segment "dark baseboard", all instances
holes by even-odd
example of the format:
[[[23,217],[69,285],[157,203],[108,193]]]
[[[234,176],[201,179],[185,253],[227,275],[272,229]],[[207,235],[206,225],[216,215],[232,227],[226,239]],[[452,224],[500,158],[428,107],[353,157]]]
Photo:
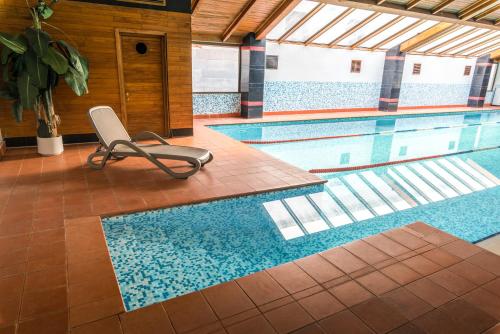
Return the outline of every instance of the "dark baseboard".
[[[183,128],[179,129],[171,129],[172,136],[176,137],[189,136],[193,136],[194,133],[193,128]]]
[[[96,134],[92,133],[85,134],[75,134],[63,135],[63,143],[66,144],[89,143],[97,143],[98,141]],[[7,147],[23,147],[36,146],[37,144],[36,137],[32,136],[30,137],[19,137],[5,138],[5,142]],[[193,128],[183,128],[181,129],[172,129],[171,132],[174,137],[191,136],[193,135]]]
[[[93,132],[88,134],[77,134],[63,135],[63,140],[64,144],[87,143],[94,143],[99,141],[97,137]],[[6,146],[9,147],[17,147],[36,146],[37,144],[36,137],[21,137],[5,138]]]

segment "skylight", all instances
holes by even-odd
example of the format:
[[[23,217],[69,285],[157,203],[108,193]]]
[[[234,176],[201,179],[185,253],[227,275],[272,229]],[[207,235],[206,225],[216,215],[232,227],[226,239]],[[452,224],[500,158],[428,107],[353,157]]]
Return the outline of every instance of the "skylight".
[[[387,49],[389,49],[410,39],[420,33],[437,24],[439,22],[435,21],[431,21],[429,20],[411,30],[390,42],[382,46],[382,48]]]
[[[346,31],[350,29],[357,24],[364,20],[374,12],[365,10],[357,9],[345,18],[314,41],[315,43],[322,44],[328,44],[340,36]]]
[[[371,48],[379,43],[392,36],[396,33],[404,29],[417,21],[417,18],[407,17],[393,26],[380,33],[380,34],[374,37],[362,44],[361,43],[361,47]]]
[[[268,39],[278,39],[282,36],[288,31],[314,8],[319,4],[314,1],[302,1],[296,6],[294,10],[287,15],[267,36]]]
[[[342,45],[348,46],[352,45],[358,41],[362,38],[368,35],[389,22],[396,18],[398,16],[391,14],[383,14],[367,24],[362,28],[351,35],[347,37],[337,44]]]
[[[315,15],[310,19],[300,28],[290,36],[287,40],[305,42],[307,39],[320,30],[332,20],[346,10],[346,8],[332,5],[328,5],[323,8]]]
[[[459,29],[441,38],[439,38],[433,42],[426,45],[421,48],[417,49],[417,51],[422,52],[424,52],[432,48],[452,39],[453,38],[461,35],[475,28],[468,26]]]

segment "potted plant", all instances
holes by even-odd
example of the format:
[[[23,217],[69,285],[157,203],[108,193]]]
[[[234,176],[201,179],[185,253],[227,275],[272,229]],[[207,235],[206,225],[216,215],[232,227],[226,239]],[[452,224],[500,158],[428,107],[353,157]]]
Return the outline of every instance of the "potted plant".
[[[37,0],[36,5],[28,8],[32,17],[33,25],[20,34],[16,35],[0,32],[0,43],[3,47],[0,54],[1,62],[3,69],[0,92],[0,98],[12,100],[12,113],[18,123],[23,120],[23,110],[32,110],[35,114],[37,125],[37,134],[38,152],[43,155],[54,155],[61,154],[63,150],[62,136],[57,130],[61,120],[55,112],[53,102],[53,92],[62,77],[76,95],[81,96],[88,93],[88,61],[73,46],[62,40],[54,40],[41,26],[56,28],[45,22],[53,13],[52,7],[59,0],[54,0],[48,3],[42,0]]]

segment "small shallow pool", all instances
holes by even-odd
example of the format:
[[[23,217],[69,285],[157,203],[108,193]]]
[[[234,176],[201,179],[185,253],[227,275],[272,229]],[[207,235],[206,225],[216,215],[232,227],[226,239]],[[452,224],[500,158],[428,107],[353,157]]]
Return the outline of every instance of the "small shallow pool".
[[[306,170],[315,170],[326,182],[324,186],[309,187],[108,218],[103,220],[105,234],[127,311],[236,278],[414,221],[421,220],[473,243],[500,232],[500,134],[498,130],[500,113],[489,112],[438,116],[369,118],[350,121],[311,121],[296,123],[283,123],[219,126],[213,128],[240,140],[253,141],[254,147]],[[304,139],[309,138],[338,136],[338,138],[283,142],[292,139]],[[276,141],[271,144],[256,141]]]

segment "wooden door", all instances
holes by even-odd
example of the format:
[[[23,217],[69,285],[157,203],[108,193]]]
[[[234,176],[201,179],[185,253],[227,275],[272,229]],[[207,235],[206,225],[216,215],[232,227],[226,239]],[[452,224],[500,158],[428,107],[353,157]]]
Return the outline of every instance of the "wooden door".
[[[165,65],[166,56],[164,40],[164,36],[155,36],[135,34],[121,34],[121,53],[123,77],[123,97],[125,105],[125,121],[128,131],[132,136],[142,131],[152,131],[162,135],[166,135],[168,131],[167,112],[167,90]]]

